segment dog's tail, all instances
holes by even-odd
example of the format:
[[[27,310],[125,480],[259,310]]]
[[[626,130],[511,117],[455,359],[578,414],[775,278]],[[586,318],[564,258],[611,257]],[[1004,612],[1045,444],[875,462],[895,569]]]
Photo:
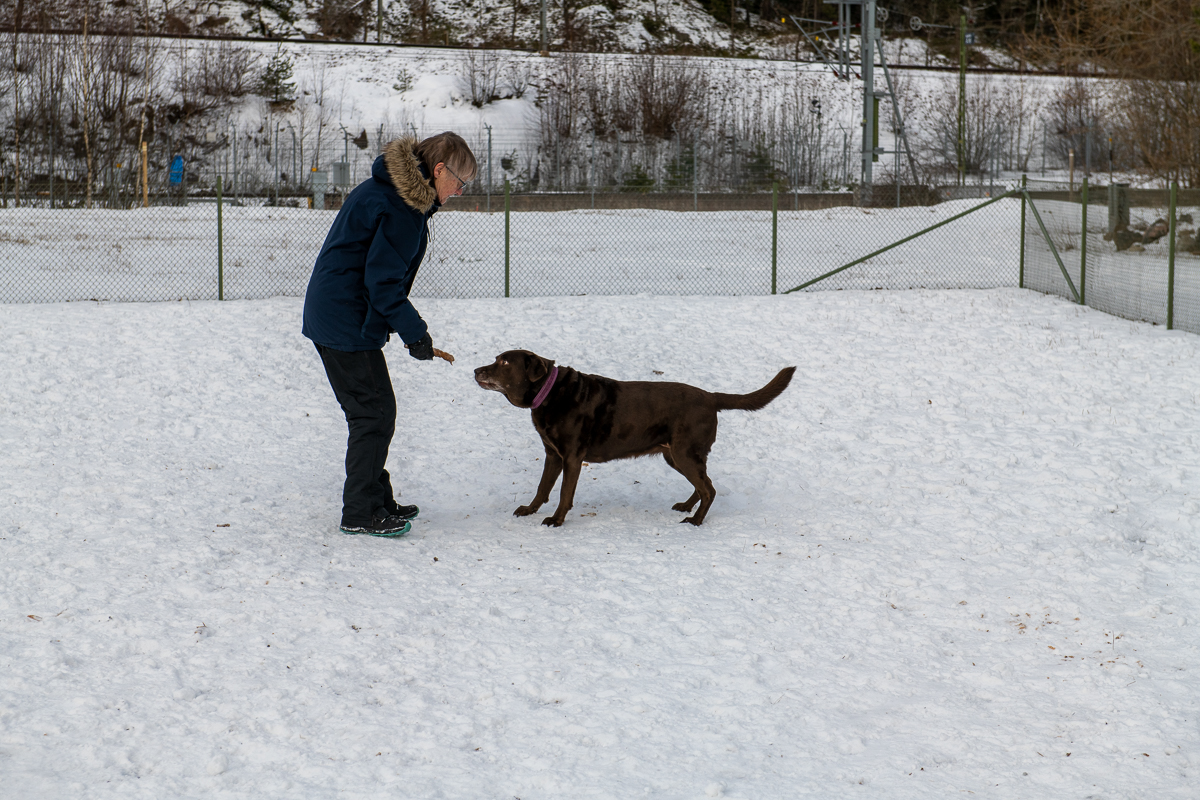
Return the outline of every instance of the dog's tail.
[[[786,367],[779,372],[768,384],[756,391],[743,395],[719,393],[711,393],[717,405],[717,410],[738,410],[757,411],[769,404],[785,390],[789,384],[795,371],[795,367]]]

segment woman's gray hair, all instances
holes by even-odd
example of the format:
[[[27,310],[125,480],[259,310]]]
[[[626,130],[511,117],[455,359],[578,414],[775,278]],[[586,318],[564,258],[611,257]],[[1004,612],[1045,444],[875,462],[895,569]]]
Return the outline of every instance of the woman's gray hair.
[[[419,143],[414,151],[425,166],[431,177],[434,169],[438,163],[445,163],[451,171],[466,181],[474,180],[478,169],[477,160],[464,139],[454,132],[447,131],[427,138]]]

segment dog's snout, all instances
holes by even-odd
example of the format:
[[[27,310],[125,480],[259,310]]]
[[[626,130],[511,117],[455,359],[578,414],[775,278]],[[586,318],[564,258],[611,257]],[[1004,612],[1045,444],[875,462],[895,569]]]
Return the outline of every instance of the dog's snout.
[[[474,373],[474,378],[477,384],[482,388],[490,390],[499,390],[499,386],[495,380],[491,377],[493,365],[486,365],[475,368]]]

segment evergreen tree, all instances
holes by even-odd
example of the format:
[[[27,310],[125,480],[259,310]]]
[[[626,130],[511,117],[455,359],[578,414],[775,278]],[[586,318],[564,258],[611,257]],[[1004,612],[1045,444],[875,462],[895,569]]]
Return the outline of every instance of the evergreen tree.
[[[631,192],[644,194],[650,192],[653,188],[655,184],[654,178],[648,174],[644,168],[638,164],[634,164],[630,174],[626,176],[620,188],[621,192]]]
[[[293,81],[293,71],[292,60],[282,49],[282,45],[278,45],[276,54],[272,56],[260,78],[257,93],[275,103],[295,101],[295,87]]]
[[[692,187],[694,179],[694,167],[693,148],[690,143],[686,146],[681,148],[677,154],[665,166],[666,175],[663,184],[666,189],[676,191],[687,189]]]

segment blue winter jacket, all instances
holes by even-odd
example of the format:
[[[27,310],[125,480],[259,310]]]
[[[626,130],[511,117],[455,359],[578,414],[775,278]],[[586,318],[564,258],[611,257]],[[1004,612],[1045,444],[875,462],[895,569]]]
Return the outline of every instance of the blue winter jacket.
[[[423,338],[428,327],[410,301],[409,294],[428,243],[428,221],[438,208],[437,195],[413,149],[418,141],[410,137],[391,141],[374,163],[371,177],[351,191],[334,221],[316,261],[305,297],[302,333],[316,343],[335,350],[348,352],[381,349],[394,331],[409,345]]]

